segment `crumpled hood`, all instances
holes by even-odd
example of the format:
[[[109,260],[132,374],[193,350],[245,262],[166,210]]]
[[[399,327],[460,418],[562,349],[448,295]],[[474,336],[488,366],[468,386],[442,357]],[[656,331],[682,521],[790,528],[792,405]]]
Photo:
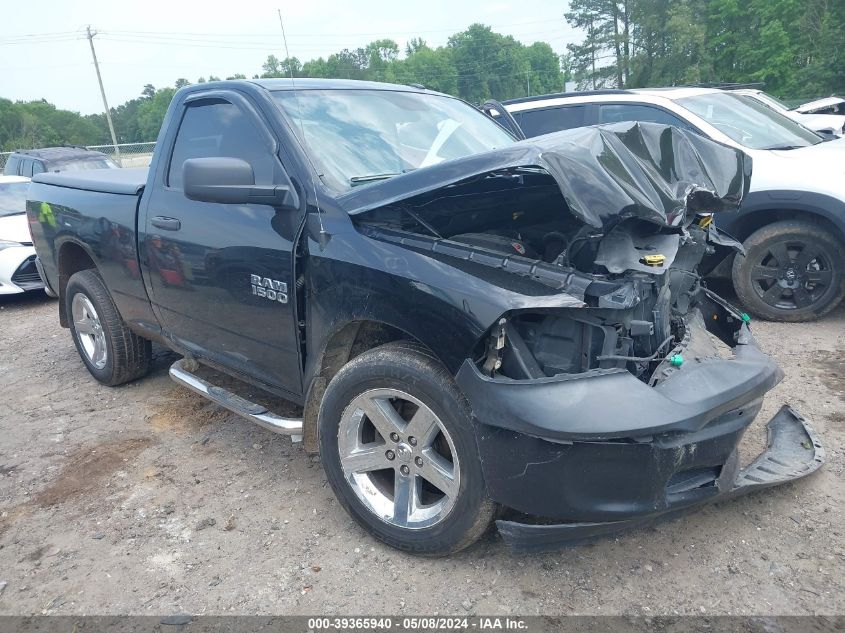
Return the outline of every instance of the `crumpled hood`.
[[[522,141],[500,149],[445,162],[352,190],[337,199],[349,214],[357,214],[491,172],[522,167],[544,168],[556,181],[573,216],[594,227],[606,229],[627,218],[635,217],[666,225],[676,225],[687,212],[714,212],[738,209],[749,188],[753,160],[741,151],[671,126],[648,123],[619,123],[610,125],[577,128]]]

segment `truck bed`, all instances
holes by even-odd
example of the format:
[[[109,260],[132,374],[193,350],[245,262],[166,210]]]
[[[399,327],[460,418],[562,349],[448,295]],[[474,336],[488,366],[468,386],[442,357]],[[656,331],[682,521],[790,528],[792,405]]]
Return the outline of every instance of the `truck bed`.
[[[126,195],[140,195],[147,181],[148,168],[132,168],[130,169],[102,169],[38,174],[32,177],[33,182],[42,183],[79,190]]]
[[[133,327],[143,324],[156,324],[141,275],[141,264],[138,251],[137,214],[148,171],[143,169],[102,169],[85,171],[37,174],[34,178],[28,193],[27,211],[31,234],[47,281],[54,290],[61,291],[62,284],[68,282],[60,274],[60,260],[63,256],[83,267],[88,259],[102,276],[123,319]],[[60,308],[60,317],[63,324],[68,321],[63,304]]]

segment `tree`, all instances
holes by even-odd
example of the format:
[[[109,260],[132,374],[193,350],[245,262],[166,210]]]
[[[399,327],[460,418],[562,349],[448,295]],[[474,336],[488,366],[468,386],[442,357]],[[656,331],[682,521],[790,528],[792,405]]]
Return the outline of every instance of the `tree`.
[[[587,31],[587,37],[581,45],[569,45],[568,47],[581,74],[595,85],[600,81],[603,86],[612,78],[618,88],[623,88],[630,74],[630,41],[631,19],[629,11],[629,0],[571,0],[570,11],[565,14],[568,24]]]
[[[96,126],[96,121],[71,111],[61,110],[44,100],[25,102],[15,102],[5,99],[0,99],[0,148],[4,151],[68,144],[93,144],[101,138],[101,130]]]
[[[396,64],[395,82],[409,84],[420,84],[430,89],[449,94],[458,94],[457,72],[452,60],[449,48],[441,47],[433,50],[427,47],[421,47],[404,60],[399,60]]]
[[[175,88],[164,88],[157,91],[152,98],[143,100],[138,107],[137,119],[138,131],[142,138],[149,140],[156,139],[168,107],[175,93]]]
[[[540,41],[527,46],[480,23],[452,35],[445,46],[433,48],[422,38],[410,38],[403,53],[393,39],[378,39],[360,48],[345,49],[331,55],[302,62],[297,58],[281,59],[269,54],[261,67],[261,77],[313,77],[363,79],[419,84],[475,102],[559,91],[567,80],[575,80],[581,88],[654,86],[709,82],[765,82],[767,90],[781,97],[811,98],[845,91],[845,2],[830,0],[571,0],[567,21],[586,32],[583,41],[569,44],[565,54],[558,56],[549,44]],[[67,143],[90,145],[111,142],[104,114],[84,115],[59,109],[45,101],[16,102],[0,98],[0,148],[36,147]],[[180,77],[173,88],[158,89],[145,83],[139,96],[110,109],[119,143],[155,140],[174,91],[190,82]],[[210,74],[207,81],[219,81],[219,77]],[[228,79],[246,78],[238,72]]]
[[[527,62],[530,69],[527,74],[527,84],[526,89],[528,94],[544,94],[562,91],[564,86],[564,77],[561,71],[561,61],[550,45],[544,42],[536,42],[524,49],[523,55]]]
[[[429,49],[427,42],[422,38],[418,37],[414,37],[409,40],[406,44],[405,51],[407,57],[409,57],[415,53],[419,52],[425,49]]]

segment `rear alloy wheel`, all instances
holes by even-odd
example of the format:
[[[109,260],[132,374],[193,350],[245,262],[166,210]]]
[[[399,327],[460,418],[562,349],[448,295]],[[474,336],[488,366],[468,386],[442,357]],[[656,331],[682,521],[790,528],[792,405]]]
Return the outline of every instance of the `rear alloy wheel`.
[[[734,285],[738,296],[748,310],[765,319],[776,321],[805,321],[817,318],[832,310],[845,296],[845,281],[843,274],[842,248],[829,233],[811,223],[785,220],[759,229],[745,241],[746,256],[735,258],[733,269]]]
[[[92,376],[102,383],[112,387],[143,376],[149,371],[151,364],[151,342],[133,333],[122,319],[99,273],[90,268],[73,274],[68,281],[64,294],[65,308],[74,342],[81,358]]]
[[[321,459],[329,482],[341,504],[370,534],[396,548],[422,555],[439,556],[459,551],[476,541],[490,525],[496,506],[487,496],[469,406],[449,372],[427,351],[411,342],[394,342],[365,352],[348,363],[333,377],[326,390],[319,412],[319,439]]]
[[[79,343],[86,360],[94,367],[101,370],[105,367],[108,357],[108,349],[103,328],[98,315],[93,305],[86,295],[81,292],[76,292],[72,298],[71,303],[71,315]]]

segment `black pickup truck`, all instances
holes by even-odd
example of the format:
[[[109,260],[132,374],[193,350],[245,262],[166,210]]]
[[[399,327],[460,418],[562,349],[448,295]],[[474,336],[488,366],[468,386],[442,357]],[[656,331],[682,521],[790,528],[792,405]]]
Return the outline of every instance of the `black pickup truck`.
[[[539,548],[601,535],[705,503],[795,479],[816,471],[824,450],[802,417],[786,406],[769,422],[770,446],[742,468],[737,444],[782,373],[756,346],[746,316],[704,286],[696,270],[701,260],[738,245],[712,225],[712,213],[736,210],[748,188],[752,162],[744,153],[664,125],[631,123],[579,129],[520,142],[468,103],[420,88],[358,82],[301,79],[218,82],[180,89],[166,116],[150,169],[37,175],[29,192],[28,217],[43,277],[60,299],[58,314],[92,375],[107,386],[143,377],[151,365],[151,340],[184,355],[169,371],[175,380],[258,424],[305,441],[307,451],[319,452],[328,479],[343,507],[375,537],[406,551],[437,556],[456,551],[478,539],[494,519],[503,538],[516,547]],[[282,417],[231,383],[259,389],[302,406],[301,418]]]

